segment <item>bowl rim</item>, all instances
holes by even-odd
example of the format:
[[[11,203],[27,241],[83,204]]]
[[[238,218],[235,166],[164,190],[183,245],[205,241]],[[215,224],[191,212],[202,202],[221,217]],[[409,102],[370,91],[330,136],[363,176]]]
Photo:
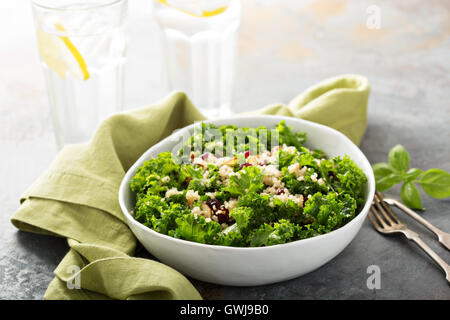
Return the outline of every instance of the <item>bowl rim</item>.
[[[213,119],[201,120],[201,122],[210,123],[247,119],[269,118],[271,119],[286,120],[303,123],[307,123],[308,125],[317,127],[330,133],[339,136],[357,150],[360,154],[362,161],[365,162],[370,171],[366,173],[367,181],[367,199],[363,207],[354,219],[343,226],[337,229],[327,233],[305,239],[301,239],[285,243],[268,246],[254,247],[237,247],[206,244],[172,237],[158,232],[144,225],[135,219],[127,209],[124,200],[124,189],[129,187],[129,182],[131,179],[131,173],[136,171],[140,165],[142,159],[155,148],[168,142],[175,135],[179,135],[186,131],[188,131],[196,124],[194,123],[177,130],[173,133],[152,146],[143,153],[126,172],[119,187],[119,203],[123,213],[125,216],[128,224],[132,224],[140,229],[153,235],[173,242],[177,244],[201,248],[208,248],[214,250],[219,250],[240,252],[261,251],[269,251],[278,249],[281,247],[286,248],[315,241],[328,238],[338,233],[344,232],[360,221],[362,223],[368,213],[375,191],[375,180],[371,165],[364,153],[360,150],[358,146],[342,133],[335,129],[312,121],[292,117],[273,115],[247,115],[243,116],[233,116],[217,119]]]

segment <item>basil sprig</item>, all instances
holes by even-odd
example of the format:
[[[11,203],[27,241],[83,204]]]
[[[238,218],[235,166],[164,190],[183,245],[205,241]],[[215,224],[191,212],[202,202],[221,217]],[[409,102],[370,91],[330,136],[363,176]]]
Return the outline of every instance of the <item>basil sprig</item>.
[[[422,169],[413,168],[409,169],[410,156],[407,150],[402,145],[396,145],[390,150],[388,158],[389,162],[376,163],[372,167],[375,175],[376,185],[376,189],[381,192],[385,191],[397,184],[402,183],[401,192],[401,197],[404,204],[411,208],[423,210],[420,197],[420,193],[416,184],[420,185],[425,193],[434,198],[441,199],[450,197],[450,174],[444,170],[432,168],[424,172]]]

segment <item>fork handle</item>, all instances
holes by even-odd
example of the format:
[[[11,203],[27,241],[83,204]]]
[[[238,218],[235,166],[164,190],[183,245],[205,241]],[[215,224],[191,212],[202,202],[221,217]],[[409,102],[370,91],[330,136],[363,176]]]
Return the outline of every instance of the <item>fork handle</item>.
[[[413,218],[417,221],[422,224],[427,228],[438,236],[439,242],[443,245],[449,250],[450,250],[450,248],[447,242],[443,241],[447,234],[441,230],[430,223],[415,212],[400,202],[394,199],[389,199],[392,203],[393,204]]]
[[[413,241],[426,253],[444,270],[446,276],[446,280],[450,283],[450,267],[443,259],[438,256],[436,252],[431,249],[419,236],[418,234],[412,231],[407,229],[404,233],[408,239]]]

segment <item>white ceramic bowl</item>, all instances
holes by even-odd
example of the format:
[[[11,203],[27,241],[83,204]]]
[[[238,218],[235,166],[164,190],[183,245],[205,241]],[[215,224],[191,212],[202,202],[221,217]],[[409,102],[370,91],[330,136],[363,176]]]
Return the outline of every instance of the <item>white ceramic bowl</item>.
[[[366,189],[366,202],[361,212],[351,221],[344,226],[327,234],[283,244],[265,247],[243,248],[209,245],[177,239],[161,234],[146,227],[134,219],[130,213],[133,209],[135,204],[135,194],[129,189],[129,183],[138,168],[145,160],[162,152],[172,150],[180,136],[192,133],[193,125],[186,127],[155,145],[145,152],[127,172],[120,186],[119,197],[120,205],[130,228],[137,238],[149,252],[162,262],[193,278],[204,281],[223,285],[244,286],[264,285],[294,278],[303,275],[320,267],[340,253],[355,237],[368,213],[375,189],[374,175],[369,162],[357,146],[341,133],[331,128],[315,123],[298,119],[276,116],[252,116],[250,117],[233,117],[210,121],[217,125],[233,124],[239,127],[255,127],[264,126],[271,128],[283,120],[296,131],[303,131],[308,133],[306,146],[324,150],[330,158],[339,155],[349,155],[353,160],[366,174],[368,181]]]

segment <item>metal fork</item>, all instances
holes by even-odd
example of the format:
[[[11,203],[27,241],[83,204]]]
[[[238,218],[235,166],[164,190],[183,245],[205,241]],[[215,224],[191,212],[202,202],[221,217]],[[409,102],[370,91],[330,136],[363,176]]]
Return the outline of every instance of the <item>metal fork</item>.
[[[440,243],[450,251],[450,234],[443,231],[439,229],[430,223],[415,212],[400,202],[394,199],[384,197],[381,193],[377,191],[376,194],[379,198],[385,202],[390,205],[396,206],[414,219],[425,226],[437,236]]]
[[[377,231],[384,234],[401,233],[405,235],[409,240],[413,241],[431,257],[444,271],[446,276],[446,280],[450,283],[450,266],[441,258],[421,239],[417,233],[407,228],[405,224],[399,220],[399,218],[394,214],[386,203],[376,194],[368,216]]]

